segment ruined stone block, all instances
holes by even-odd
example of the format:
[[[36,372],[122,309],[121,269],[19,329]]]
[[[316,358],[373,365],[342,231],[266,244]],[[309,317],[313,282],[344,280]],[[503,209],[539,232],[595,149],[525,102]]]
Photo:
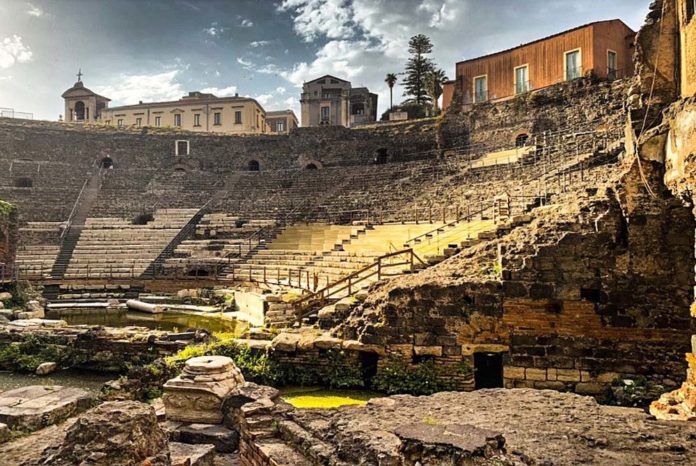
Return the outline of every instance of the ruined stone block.
[[[505,366],[503,370],[503,375],[505,379],[521,379],[519,380],[525,379],[525,368],[523,367]]]
[[[546,369],[526,368],[525,373],[525,379],[533,381],[547,381]]]
[[[203,356],[188,360],[181,375],[165,383],[163,400],[167,419],[181,422],[215,424],[221,423],[223,419],[223,403],[231,392],[244,384],[244,379],[241,373],[230,358],[219,356]]]
[[[442,350],[442,346],[414,346],[414,353],[419,356],[430,356],[441,357],[443,352]]]
[[[580,382],[581,378],[580,371],[575,369],[556,369],[556,380],[564,382]]]

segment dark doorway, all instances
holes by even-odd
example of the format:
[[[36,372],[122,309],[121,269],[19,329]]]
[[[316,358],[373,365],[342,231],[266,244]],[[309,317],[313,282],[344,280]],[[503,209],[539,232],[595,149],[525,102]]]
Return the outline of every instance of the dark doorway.
[[[359,352],[360,364],[363,376],[365,381],[369,383],[376,374],[377,373],[379,356],[375,353]]]
[[[21,177],[21,178],[16,179],[14,183],[15,187],[25,188],[29,188],[33,187],[33,180],[30,178],[25,177]]]
[[[259,162],[255,160],[252,160],[248,162],[248,170],[251,171],[258,171],[260,170],[260,166]]]
[[[84,120],[85,120],[85,105],[82,101],[78,101],[75,105],[74,110],[75,115],[75,119],[79,121]]]
[[[527,134],[521,134],[516,137],[515,143],[516,147],[524,147],[529,139],[529,135]]]
[[[381,148],[376,151],[374,162],[376,164],[385,164],[387,161],[388,157],[388,153],[386,148]]]
[[[475,389],[492,388],[501,388],[504,386],[503,379],[503,366],[502,353],[474,353],[474,364],[475,370],[474,374],[475,380]]]
[[[113,160],[109,157],[104,157],[101,162],[102,169],[103,168],[108,169],[113,167]]]
[[[319,168],[313,163],[309,163],[311,164],[306,165],[305,168],[307,170],[316,170]]]

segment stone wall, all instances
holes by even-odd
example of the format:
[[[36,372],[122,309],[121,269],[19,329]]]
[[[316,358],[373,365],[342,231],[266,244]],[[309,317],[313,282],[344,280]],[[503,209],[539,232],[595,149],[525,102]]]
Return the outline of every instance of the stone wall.
[[[0,200],[0,265],[4,264],[9,265],[14,263],[16,254],[18,238],[18,216],[16,208],[10,204]]]
[[[692,229],[695,221],[676,199],[653,185],[657,198],[652,198],[642,186],[637,164],[628,164],[620,178],[596,194],[575,192],[558,201],[556,206],[542,210],[531,224],[512,231],[510,235],[472,249],[414,277],[403,279],[374,291],[367,303],[356,310],[342,330],[344,339],[357,339],[363,343],[400,349],[407,360],[417,359],[419,353],[431,355],[442,365],[471,360],[474,353],[503,353],[505,386],[568,389],[586,393],[598,393],[616,378],[643,376],[656,383],[674,387],[683,377],[684,364],[680,354],[689,348],[691,323],[686,310],[691,300],[694,261],[690,239],[681,233]]]

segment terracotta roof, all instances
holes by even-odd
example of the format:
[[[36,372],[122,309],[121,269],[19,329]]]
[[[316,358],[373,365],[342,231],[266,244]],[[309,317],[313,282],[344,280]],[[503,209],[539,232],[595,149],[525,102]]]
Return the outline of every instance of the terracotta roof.
[[[589,23],[567,30],[548,36],[526,43],[500,51],[478,57],[457,62],[456,64],[466,63],[475,61],[510,52],[521,48],[557,37],[582,29],[590,27],[598,24],[614,22],[619,22],[634,34],[636,33],[620,19],[597,21]]]

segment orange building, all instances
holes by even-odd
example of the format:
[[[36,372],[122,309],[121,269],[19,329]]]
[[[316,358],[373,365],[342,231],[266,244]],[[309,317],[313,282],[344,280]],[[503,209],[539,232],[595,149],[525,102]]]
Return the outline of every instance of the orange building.
[[[616,79],[633,74],[633,44],[635,32],[619,19],[592,23],[510,49],[485,56],[456,63],[456,81],[445,85],[443,108],[447,109],[458,95],[463,105],[508,98],[559,83],[590,75],[605,79]]]

